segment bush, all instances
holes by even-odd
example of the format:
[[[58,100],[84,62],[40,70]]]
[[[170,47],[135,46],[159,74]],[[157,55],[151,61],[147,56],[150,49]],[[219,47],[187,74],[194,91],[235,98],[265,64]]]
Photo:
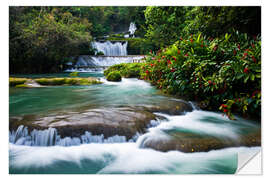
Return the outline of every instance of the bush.
[[[118,82],[121,81],[121,75],[119,71],[112,71],[114,72],[110,72],[106,77],[107,80],[110,81],[114,81]]]
[[[207,109],[216,110],[220,109],[233,120],[232,112],[253,115],[260,118],[261,110],[261,44],[260,37],[256,37],[252,38],[247,36],[247,34],[240,34],[236,33],[231,35],[227,34],[222,38],[215,38],[217,39],[203,37],[201,34],[191,35],[186,39],[181,38],[171,46],[163,49],[155,53],[150,53],[146,60],[147,64],[143,67],[143,71],[142,75],[144,79],[148,80],[166,93],[183,96],[190,100],[200,101]]]
[[[146,63],[122,63],[120,64],[114,65],[110,67],[106,70],[104,71],[104,75],[106,76],[110,73],[116,71],[118,71],[120,73],[121,77],[130,78],[141,78],[142,68],[145,64]]]

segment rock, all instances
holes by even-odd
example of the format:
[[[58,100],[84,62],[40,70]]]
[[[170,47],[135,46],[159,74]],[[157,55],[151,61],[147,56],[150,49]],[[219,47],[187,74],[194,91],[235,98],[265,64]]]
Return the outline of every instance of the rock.
[[[83,134],[87,131],[90,131],[93,135],[97,135],[104,134],[105,138],[115,135],[125,136],[129,139],[137,133],[135,132],[145,132],[145,129],[151,120],[155,119],[155,115],[151,112],[134,109],[129,107],[125,108],[115,108],[93,109],[81,112],[75,112],[66,114],[56,115],[52,115],[44,117],[34,116],[36,115],[28,116],[24,116],[23,118],[13,117],[10,118],[10,127],[12,130],[16,129],[19,125],[23,125],[28,127],[28,129],[46,129],[52,127],[57,129],[59,134],[63,137],[69,136],[74,137],[78,137]]]
[[[173,101],[167,101],[157,105],[126,106],[125,107],[94,109],[88,107],[88,109],[81,109],[76,112],[69,112],[54,114],[46,116],[38,115],[32,115],[16,116],[10,117],[10,130],[15,130],[21,125],[27,126],[29,130],[36,129],[46,129],[50,127],[56,128],[61,136],[62,137],[69,136],[73,137],[77,137],[85,133],[85,131],[90,131],[93,135],[97,135],[104,134],[105,137],[116,135],[123,135],[130,138],[136,134],[136,132],[144,133],[151,120],[158,118],[161,119],[165,119],[159,115],[154,114],[153,112],[160,112],[175,115],[183,114],[183,112],[189,112],[193,110],[189,103],[185,102]]]
[[[222,139],[212,136],[201,135],[192,133],[182,132],[175,132],[170,134],[170,136],[166,135],[158,137],[154,136],[146,136],[141,143],[140,148],[149,148],[164,152],[175,150],[186,152],[206,152],[212,150],[220,149],[228,147],[232,147],[247,146],[249,147],[254,146],[261,146],[261,135],[260,131],[257,131],[243,135],[241,135],[238,140],[228,139]]]
[[[138,109],[139,109],[151,112],[156,112],[163,113],[171,115],[182,115],[186,112],[191,112],[193,109],[191,105],[187,102],[183,101],[175,101],[171,100],[173,101],[165,101],[160,104],[156,105],[152,105],[134,106]]]
[[[28,80],[27,80],[25,84],[29,87],[43,87],[43,86],[39,84],[35,81],[31,79],[30,79]]]

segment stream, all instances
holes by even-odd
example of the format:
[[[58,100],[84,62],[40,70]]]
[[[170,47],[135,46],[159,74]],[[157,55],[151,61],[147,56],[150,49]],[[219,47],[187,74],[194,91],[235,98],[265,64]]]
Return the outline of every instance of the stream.
[[[105,137],[101,134],[93,136],[90,131],[76,138],[60,136],[53,127],[46,130],[28,130],[22,126],[15,130],[10,131],[9,158],[9,169],[11,174],[88,174],[120,174],[124,173],[133,174],[141,173],[146,174],[231,174],[236,172],[238,162],[237,153],[244,153],[257,152],[260,148],[259,146],[251,147],[242,147],[241,142],[244,134],[260,131],[260,124],[255,122],[242,119],[238,117],[236,121],[232,121],[225,117],[221,113],[204,111],[194,108],[191,103],[162,95],[159,91],[143,80],[123,78],[121,82],[109,82],[104,79],[102,72],[80,73],[82,77],[100,77],[103,84],[87,86],[58,86],[38,88],[10,88],[9,104],[10,108],[10,118],[17,118],[31,115],[46,116],[56,116],[71,112],[81,112],[91,109],[100,109],[124,107],[160,107],[161,109],[173,107],[178,102],[187,103],[193,109],[179,113],[170,113],[156,111],[152,112],[159,117],[151,120],[144,133],[138,133],[131,139],[119,135]],[[197,137],[194,141],[197,145],[203,145],[209,138],[219,142],[233,142],[235,147],[222,147],[203,152],[196,152],[196,144],[193,152],[182,152],[175,150],[166,150],[174,143],[165,144],[177,138],[177,143],[182,140],[189,141]],[[52,74],[51,76],[65,77],[69,74]],[[156,143],[162,143],[165,147],[159,145],[153,148]],[[30,77],[39,77],[34,75]]]

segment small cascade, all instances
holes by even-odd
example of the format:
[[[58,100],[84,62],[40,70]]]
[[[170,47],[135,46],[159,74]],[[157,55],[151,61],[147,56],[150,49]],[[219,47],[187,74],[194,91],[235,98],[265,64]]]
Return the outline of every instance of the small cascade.
[[[134,34],[137,29],[135,23],[131,22],[129,27],[129,31],[131,36],[134,37]]]
[[[125,63],[131,63],[137,60],[140,60],[145,57],[143,56],[90,56],[84,55],[79,57],[77,63],[76,62],[76,67],[106,67],[111,66],[116,64]]]
[[[99,52],[104,52],[102,53],[106,56],[126,56],[127,54],[127,48],[128,42],[113,42],[109,41],[101,42],[95,41],[91,43],[91,46],[97,50]]]
[[[191,106],[193,110],[200,110],[200,108],[194,103],[190,101],[187,102],[191,105]]]
[[[20,125],[17,129],[15,133],[15,131],[10,132],[9,135],[9,142],[13,144],[19,145],[36,146],[56,146],[54,145],[62,146],[71,146],[84,144],[97,143],[118,143],[131,142],[135,142],[138,137],[136,135],[131,139],[129,140],[124,136],[115,135],[107,138],[106,137],[105,139],[103,134],[99,135],[92,135],[92,133],[87,131],[82,135],[79,137],[67,137],[61,138],[58,134],[56,129],[55,128],[51,128],[44,130],[37,130],[35,129],[29,133],[28,128],[23,126],[24,125]]]
[[[127,38],[131,37],[135,37],[135,35],[134,34],[137,29],[135,23],[131,22],[129,28],[128,33],[129,31],[129,34],[125,34],[124,37]]]
[[[95,56],[86,55],[82,55],[78,57],[76,65],[65,70],[65,72],[92,72],[101,71],[105,68],[116,64],[125,63],[141,62],[141,60],[145,57],[140,55],[134,56],[128,56],[127,48],[128,44],[128,41],[107,41],[101,40],[103,41],[95,41],[91,42],[92,49],[93,48],[97,50],[96,51]],[[125,37],[134,37],[134,34],[137,28],[136,27],[135,23],[131,22],[129,28],[129,33],[124,36]],[[103,55],[97,55],[98,51],[103,53]]]

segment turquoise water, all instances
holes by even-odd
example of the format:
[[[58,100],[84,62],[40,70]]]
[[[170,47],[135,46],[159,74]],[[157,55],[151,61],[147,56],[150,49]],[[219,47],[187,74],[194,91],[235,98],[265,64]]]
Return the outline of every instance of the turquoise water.
[[[10,77],[18,77],[31,78],[35,78],[52,77],[69,77],[70,73],[66,72],[66,73],[64,72],[62,73],[58,73],[42,74],[11,74]],[[101,72],[87,72],[82,73],[78,73],[78,77],[103,77],[103,73]]]
[[[78,110],[87,108],[110,107],[126,105],[157,105],[161,102],[166,100],[164,96],[157,95],[156,90],[147,83],[136,79],[123,79],[123,81],[119,83],[113,83],[107,82],[103,84],[94,85],[88,86],[53,86],[42,88],[10,88],[9,103],[9,108],[10,116],[13,116],[29,114],[36,114],[60,111]]]
[[[150,149],[140,149],[140,140],[145,136],[151,136],[158,137],[165,134],[169,136],[171,132],[190,132],[202,135],[213,136],[217,138],[223,138],[237,141],[238,136],[247,132],[251,132],[260,129],[260,125],[255,123],[243,120],[231,121],[224,117],[220,113],[201,111],[195,111],[182,115],[173,116],[165,114],[160,114],[168,120],[160,122],[156,127],[149,128],[147,133],[139,137],[138,141],[134,143],[123,143],[101,144],[93,143],[67,147],[56,146],[48,147],[42,147],[15,145],[10,142],[9,149],[9,170],[11,174],[93,174],[97,173],[104,174],[141,174],[231,174],[236,172],[238,160],[237,153],[257,152],[261,147],[255,147],[249,148],[245,147],[231,148],[198,153],[184,153],[177,151],[161,152]],[[10,117],[35,114],[44,115],[74,111],[80,111],[85,109],[111,107],[128,106],[144,106],[148,105],[161,106],[169,104],[174,101],[173,99],[160,95],[157,90],[148,83],[144,81],[135,79],[123,79],[122,82],[109,82],[104,79],[102,73],[80,73],[80,77],[86,77],[93,76],[101,78],[102,84],[87,86],[55,86],[51,87],[23,89],[15,88],[10,88],[9,105]],[[61,74],[48,74],[47,77],[66,77],[68,73]],[[24,75],[23,77],[40,77],[40,75]]]

